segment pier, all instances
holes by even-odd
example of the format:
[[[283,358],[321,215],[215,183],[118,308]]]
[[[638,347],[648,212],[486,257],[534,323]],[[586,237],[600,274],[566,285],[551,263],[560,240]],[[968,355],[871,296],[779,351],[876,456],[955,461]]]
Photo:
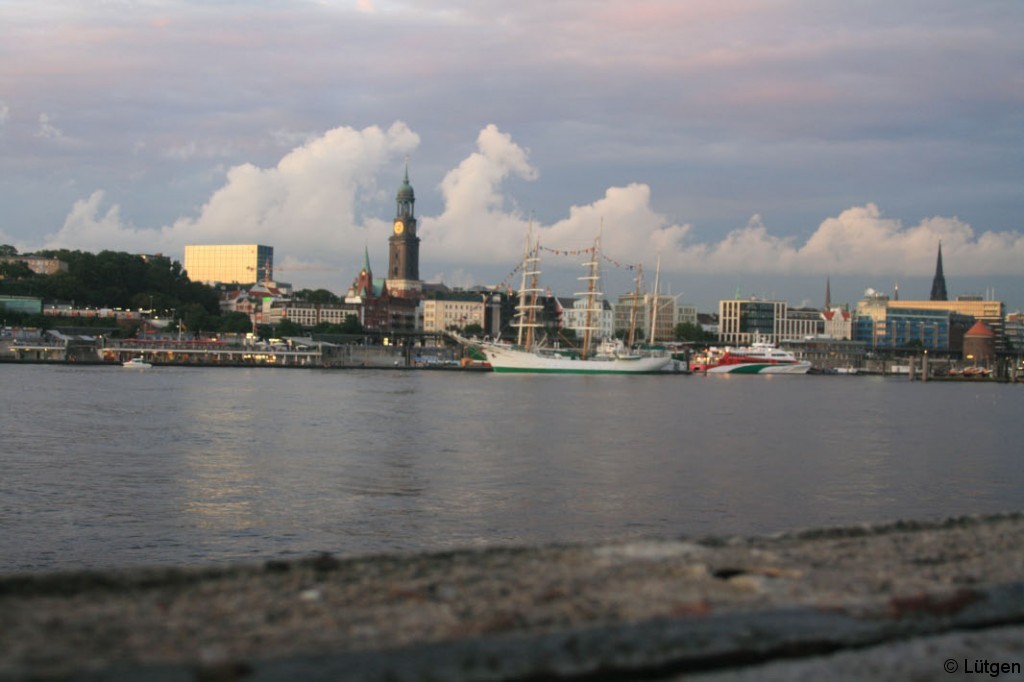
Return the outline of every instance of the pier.
[[[243,343],[213,339],[113,339],[77,337],[57,334],[26,340],[18,339],[0,343],[0,361],[19,362],[117,365],[133,357],[143,357],[154,365],[205,366],[244,366],[325,368],[444,367],[459,366],[459,349],[447,347],[437,338],[427,335],[406,339],[401,339],[402,343],[385,345],[379,342],[336,342],[310,339],[288,339],[275,343]]]

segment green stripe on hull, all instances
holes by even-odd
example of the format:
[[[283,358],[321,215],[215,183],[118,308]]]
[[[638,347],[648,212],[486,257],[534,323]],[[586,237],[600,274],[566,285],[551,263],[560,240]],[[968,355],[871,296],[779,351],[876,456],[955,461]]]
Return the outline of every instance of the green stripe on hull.
[[[770,364],[758,364],[754,365],[742,365],[733,370],[731,370],[727,373],[748,374],[760,373],[764,369],[771,366]]]

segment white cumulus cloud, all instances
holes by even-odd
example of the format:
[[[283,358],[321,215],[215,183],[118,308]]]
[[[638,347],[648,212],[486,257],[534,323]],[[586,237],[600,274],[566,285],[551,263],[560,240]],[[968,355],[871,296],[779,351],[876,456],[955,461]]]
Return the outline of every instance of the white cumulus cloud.
[[[361,193],[373,192],[376,174],[419,144],[418,136],[400,122],[385,130],[373,126],[362,130],[336,128],[290,151],[272,168],[261,168],[251,164],[236,165],[227,171],[225,183],[206,202],[195,217],[185,217],[158,229],[136,229],[122,222],[118,205],[102,212],[103,192],[98,192],[75,205],[60,231],[48,239],[48,245],[91,249],[118,248],[181,254],[185,244],[264,243],[297,257],[323,262],[345,263],[352,259],[347,254],[367,242],[366,226],[357,222],[356,210]],[[369,228],[381,226],[370,220]]]
[[[62,130],[55,126],[50,117],[46,112],[39,115],[39,125],[36,133],[36,137],[47,139],[62,139],[64,135]]]
[[[274,246],[279,266],[296,272],[281,277],[303,285],[342,290],[350,281],[367,245],[376,268],[383,270],[390,213],[379,205],[393,187],[377,188],[377,177],[383,173],[393,179],[396,162],[419,145],[419,136],[401,122],[387,128],[334,128],[292,149],[271,168],[242,163],[229,169],[223,182],[196,214],[158,228],[138,228],[123,220],[119,205],[103,208],[105,193],[98,191],[75,204],[60,230],[46,241],[49,248],[112,249],[180,255],[185,244],[262,243]],[[954,217],[929,217],[911,226],[886,216],[876,204],[850,207],[824,220],[806,240],[780,236],[757,214],[718,241],[698,242],[690,225],[675,223],[652,207],[651,188],[643,182],[608,188],[595,200],[566,208],[566,216],[549,225],[533,224],[544,246],[568,251],[589,246],[600,231],[604,253],[619,263],[653,262],[660,255],[663,274],[844,274],[920,276],[932,273],[937,243],[960,275],[1017,275],[1024,258],[1024,236],[1019,232],[981,232]],[[512,179],[532,181],[539,177],[526,149],[492,124],[479,131],[475,150],[445,175],[438,189],[444,202],[439,216],[420,216],[422,274],[447,272],[463,286],[473,283],[470,271],[503,274],[519,260],[530,218],[508,195],[504,184]],[[418,186],[419,198],[433,189]]]

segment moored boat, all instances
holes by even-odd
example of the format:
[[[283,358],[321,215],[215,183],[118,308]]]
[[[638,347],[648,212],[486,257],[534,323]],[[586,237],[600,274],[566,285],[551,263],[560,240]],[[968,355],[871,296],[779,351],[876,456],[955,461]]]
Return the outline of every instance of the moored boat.
[[[708,353],[696,360],[692,367],[693,371],[718,374],[726,373],[737,374],[806,374],[811,368],[810,362],[797,359],[792,353],[778,348],[774,344],[763,342],[756,342],[748,346],[740,347],[710,348]]]
[[[127,368],[142,369],[151,368],[152,364],[147,362],[141,357],[135,357],[123,362],[122,367]]]
[[[553,349],[526,350],[518,346],[490,341],[472,341],[459,337],[461,341],[477,348],[485,355],[494,372],[505,373],[631,374],[658,373],[672,360],[668,355],[647,356],[624,352],[608,353],[599,353],[587,358],[576,352]]]
[[[594,332],[598,331],[596,316],[599,310],[597,285],[598,277],[599,238],[588,252],[587,274],[579,279],[587,283],[587,291],[579,293],[586,301],[586,318],[581,346],[577,349],[566,349],[547,346],[537,337],[543,326],[537,316],[542,307],[538,297],[541,290],[538,284],[539,243],[528,238],[523,260],[522,277],[514,326],[518,329],[517,344],[471,340],[452,334],[460,343],[479,349],[495,373],[620,374],[643,374],[660,373],[672,360],[671,355],[664,351],[639,353],[620,342],[607,339],[595,343]]]

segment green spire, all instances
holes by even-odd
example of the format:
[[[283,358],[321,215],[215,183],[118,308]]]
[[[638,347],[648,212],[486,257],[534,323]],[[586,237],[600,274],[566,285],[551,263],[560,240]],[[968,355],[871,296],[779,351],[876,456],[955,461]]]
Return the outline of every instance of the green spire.
[[[412,208],[415,198],[413,189],[409,181],[408,172],[408,157],[406,157],[403,182],[396,196],[396,199],[399,205],[399,215],[412,216]]]

